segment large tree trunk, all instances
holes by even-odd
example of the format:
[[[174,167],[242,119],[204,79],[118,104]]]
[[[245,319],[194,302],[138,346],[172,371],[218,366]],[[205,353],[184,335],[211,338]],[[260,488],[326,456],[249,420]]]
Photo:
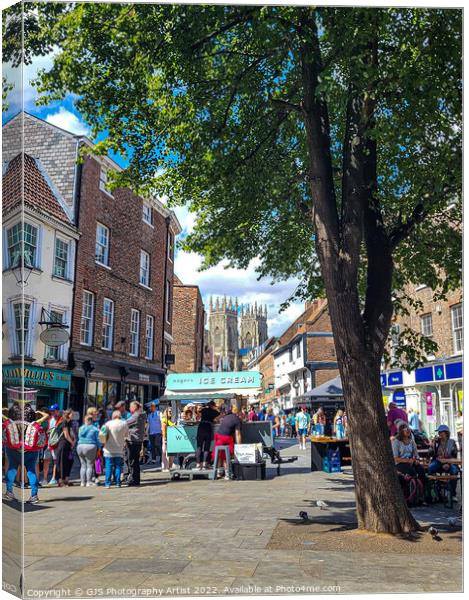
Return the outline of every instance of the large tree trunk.
[[[328,291],[328,302],[347,412],[355,488],[358,527],[369,531],[396,534],[419,530],[419,525],[406,505],[395,467],[386,420],[380,378],[380,357],[373,356],[363,343],[362,326],[358,321],[353,302],[347,302],[346,295]]]

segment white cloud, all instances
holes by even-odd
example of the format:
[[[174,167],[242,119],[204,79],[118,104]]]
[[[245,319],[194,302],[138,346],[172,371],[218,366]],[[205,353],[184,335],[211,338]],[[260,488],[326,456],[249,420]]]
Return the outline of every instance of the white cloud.
[[[198,285],[200,289],[206,309],[208,309],[210,296],[217,297],[217,296],[238,297],[239,304],[250,304],[267,305],[268,311],[268,327],[269,335],[279,335],[304,311],[304,305],[300,303],[293,303],[283,313],[279,312],[280,306],[293,292],[298,284],[297,279],[292,279],[272,285],[270,279],[264,278],[257,280],[258,275],[255,269],[258,259],[252,260],[247,270],[226,268],[226,260],[206,271],[198,271],[202,263],[202,259],[198,254],[179,251],[176,256],[175,269],[176,274],[184,284]],[[188,223],[181,219],[182,226],[186,227]]]
[[[77,115],[67,110],[63,107],[60,107],[58,112],[49,114],[45,117],[47,122],[77,135],[88,135],[90,131],[86,124],[81,121],[77,116]]]

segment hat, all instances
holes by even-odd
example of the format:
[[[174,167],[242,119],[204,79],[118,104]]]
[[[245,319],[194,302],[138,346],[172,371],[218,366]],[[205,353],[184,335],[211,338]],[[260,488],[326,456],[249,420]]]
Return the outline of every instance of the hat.
[[[439,426],[437,430],[438,433],[443,432],[451,433],[450,432],[450,430],[448,426],[444,424],[443,424]]]
[[[153,400],[150,404],[156,406],[160,405],[159,404],[159,400],[157,399]]]
[[[49,407],[49,409],[50,411],[59,410],[59,406],[58,404],[54,404]]]

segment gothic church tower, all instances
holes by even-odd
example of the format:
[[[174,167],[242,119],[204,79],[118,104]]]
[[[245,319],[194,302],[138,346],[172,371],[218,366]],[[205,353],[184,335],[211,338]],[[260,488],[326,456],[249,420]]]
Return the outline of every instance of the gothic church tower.
[[[238,358],[238,303],[236,298],[234,304],[232,299],[224,297],[221,301],[217,298],[215,302],[210,298],[208,321],[209,331],[209,345],[212,349],[213,363],[212,367],[214,371],[235,371],[239,369]]]
[[[258,306],[256,301],[253,307],[252,305],[242,306],[240,320],[240,338],[239,345],[241,349],[249,350],[262,344],[266,341],[268,336],[267,331],[267,306]]]

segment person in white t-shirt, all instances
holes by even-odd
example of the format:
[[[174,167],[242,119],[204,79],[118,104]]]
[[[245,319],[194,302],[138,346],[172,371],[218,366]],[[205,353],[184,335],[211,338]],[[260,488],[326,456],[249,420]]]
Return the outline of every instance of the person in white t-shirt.
[[[302,406],[299,411],[296,415],[295,420],[296,430],[298,434],[299,445],[300,449],[306,450],[306,438],[308,430],[309,424],[309,415],[305,413]]]
[[[115,410],[112,415],[112,419],[105,424],[103,428],[105,431],[106,440],[103,447],[103,452],[105,463],[105,488],[110,488],[114,476],[114,480],[117,487],[121,488],[121,475],[122,471],[124,450],[129,432],[127,421],[121,418],[121,411]]]

